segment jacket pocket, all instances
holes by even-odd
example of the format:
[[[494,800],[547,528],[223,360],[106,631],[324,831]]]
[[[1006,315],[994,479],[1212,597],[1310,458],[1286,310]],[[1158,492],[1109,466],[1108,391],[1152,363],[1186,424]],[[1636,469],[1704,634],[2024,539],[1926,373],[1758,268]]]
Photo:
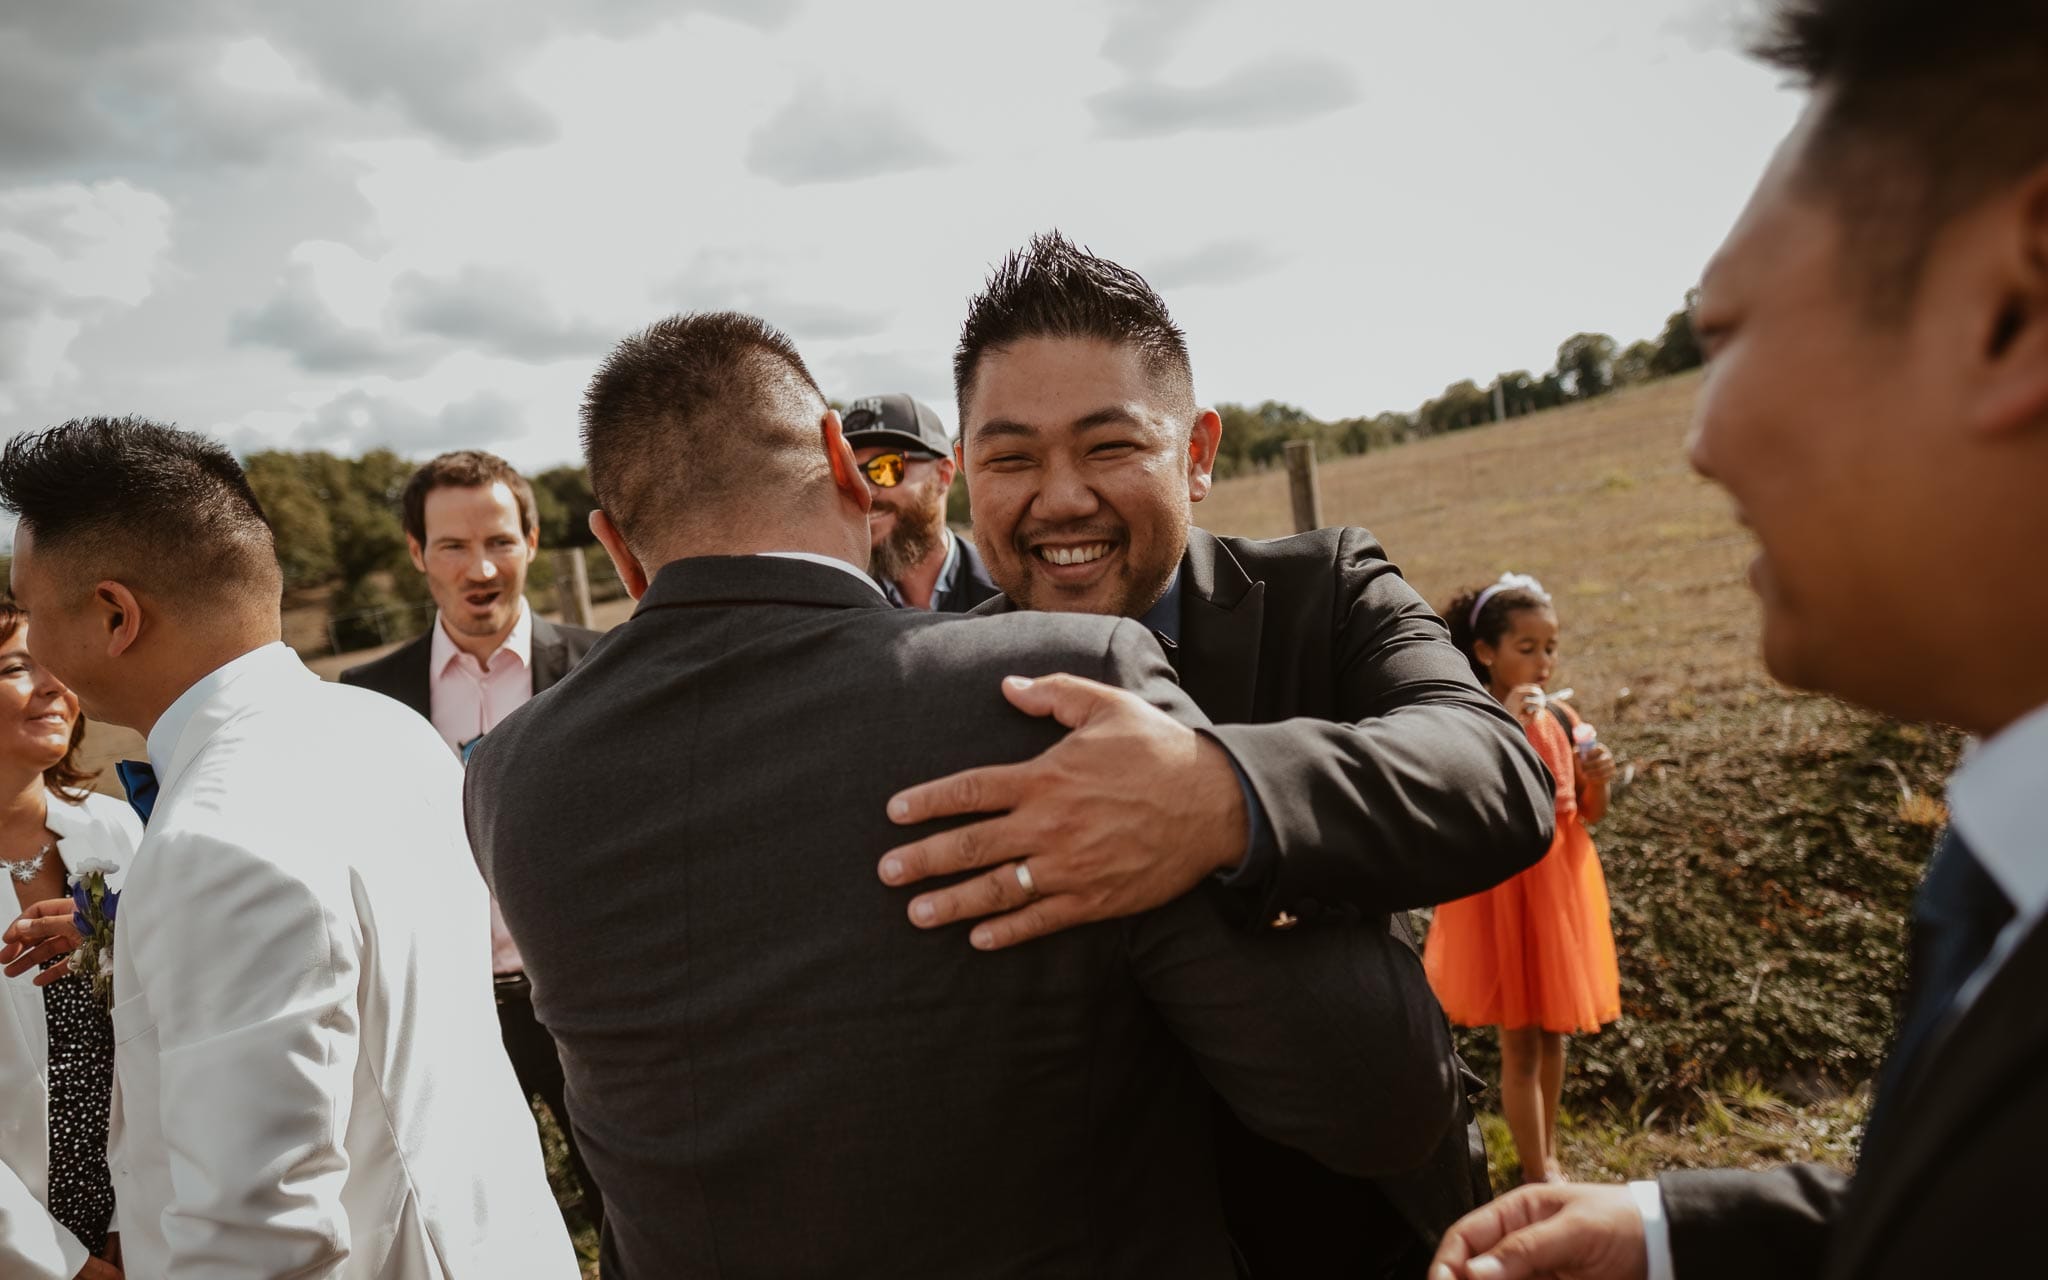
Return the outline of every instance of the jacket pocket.
[[[110,1012],[113,1040],[117,1046],[153,1029],[155,1021],[145,994],[139,992],[113,1006]]]

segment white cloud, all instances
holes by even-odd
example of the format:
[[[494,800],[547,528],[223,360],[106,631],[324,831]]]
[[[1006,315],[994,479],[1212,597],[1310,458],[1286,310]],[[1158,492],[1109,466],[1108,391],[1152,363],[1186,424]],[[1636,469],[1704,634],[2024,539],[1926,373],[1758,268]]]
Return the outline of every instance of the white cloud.
[[[0,191],[0,412],[13,408],[22,392],[44,390],[76,373],[68,359],[71,346],[88,325],[144,302],[154,290],[170,244],[172,211],[163,197],[119,180],[94,183],[62,183]]]

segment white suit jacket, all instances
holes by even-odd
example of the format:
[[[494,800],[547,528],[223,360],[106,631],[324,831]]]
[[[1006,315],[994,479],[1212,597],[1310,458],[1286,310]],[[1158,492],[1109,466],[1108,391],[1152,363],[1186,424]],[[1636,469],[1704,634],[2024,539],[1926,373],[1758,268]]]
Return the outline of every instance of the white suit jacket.
[[[0,1276],[10,1280],[72,1280],[88,1259],[87,1247],[49,1214],[48,1029],[43,990],[33,985],[34,969],[11,979],[0,976],[0,1088]],[[53,792],[49,796],[47,826],[59,837],[58,856],[68,868],[88,857],[109,861],[122,869],[108,877],[110,887],[120,890],[143,828],[125,801],[94,793],[80,803],[70,803]]]
[[[188,690],[152,728],[148,749],[161,789],[121,900],[114,941],[116,1085],[110,1145],[126,1272],[136,1280],[308,1277],[574,1280],[579,1270],[546,1178],[535,1127],[501,1045],[490,973],[487,896],[463,833],[459,767],[426,721],[382,694],[319,682],[284,645],[274,644],[240,656]]]

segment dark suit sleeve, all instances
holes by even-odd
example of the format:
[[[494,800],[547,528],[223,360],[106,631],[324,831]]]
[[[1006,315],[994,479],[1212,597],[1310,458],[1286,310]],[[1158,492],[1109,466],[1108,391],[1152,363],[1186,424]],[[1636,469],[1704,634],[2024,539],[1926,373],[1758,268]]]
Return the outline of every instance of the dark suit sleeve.
[[[1124,922],[1128,956],[1138,983],[1213,1088],[1254,1132],[1307,1153],[1340,1173],[1359,1176],[1407,1170],[1424,1164],[1454,1119],[1459,1101],[1447,1025],[1413,951],[1382,928],[1247,932],[1233,923],[1216,886],[1205,886],[1174,903]],[[1141,627],[1125,621],[1112,633],[1103,676],[1188,724],[1201,728],[1206,721],[1178,685],[1158,646]]]
[[[1666,1173],[1658,1179],[1669,1228],[1676,1280],[1710,1280],[1715,1277],[1740,1276],[1763,1280],[1779,1277],[1806,1279],[1820,1275],[1831,1228],[1847,1194],[1849,1177],[1825,1167],[1802,1163],[1768,1171],[1698,1170]]]
[[[1519,726],[1478,684],[1433,611],[1383,558],[1369,534],[1351,529],[1340,543],[1336,560],[1335,717],[1218,726],[1212,731],[1251,781],[1274,834],[1279,854],[1267,874],[1241,890],[1257,921],[1283,912],[1312,919],[1334,904],[1370,914],[1443,903],[1489,888],[1533,864],[1548,851],[1555,821],[1550,778]]]

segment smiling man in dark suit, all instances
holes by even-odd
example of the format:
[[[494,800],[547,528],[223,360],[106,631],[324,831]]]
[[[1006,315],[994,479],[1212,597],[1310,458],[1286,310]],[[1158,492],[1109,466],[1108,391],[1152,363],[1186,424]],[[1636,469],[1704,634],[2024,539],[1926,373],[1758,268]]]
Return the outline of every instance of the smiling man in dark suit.
[[[1695,468],[1727,489],[1762,545],[1750,577],[1763,605],[1763,657],[1774,676],[1903,718],[1955,724],[1983,739],[1949,783],[1950,822],[1915,905],[1902,1028],[1882,1070],[1855,1177],[1807,1164],[1765,1172],[1673,1171],[1652,1184],[1523,1188],[1460,1224],[1443,1245],[1437,1280],[1511,1280],[1534,1275],[1583,1280],[1906,1280],[2040,1274],[2041,1147],[2048,1130],[2048,857],[2041,786],[2048,777],[2048,597],[2039,584],[2048,538],[2048,4],[2007,0],[1793,0],[1779,5],[1762,53],[1812,86],[1814,96],[1705,274],[1695,321],[1707,360],[1690,447]]]
[[[506,460],[485,452],[466,450],[442,454],[421,466],[408,481],[401,499],[402,522],[413,564],[423,572],[438,612],[428,632],[377,660],[343,671],[339,680],[388,695],[428,718],[454,752],[464,757],[483,735],[533,696],[557,683],[586,653],[599,634],[583,628],[554,624],[535,615],[523,596],[527,571],[538,550],[538,515],[531,485]],[[545,1102],[568,1142],[571,1165],[582,1187],[586,1212],[594,1223],[603,1213],[600,1193],[585,1169],[567,1119],[562,1072],[555,1045],[533,1016],[522,960],[494,902],[491,913],[493,964],[502,1037],[523,1090]]]
[[[1179,744],[1185,730],[1157,716],[1138,737],[1079,729],[1030,766],[938,781],[899,796],[898,821],[1008,811],[893,851],[881,865],[892,884],[1031,855],[1036,897],[1000,869],[916,898],[911,918],[927,928],[993,913],[973,930],[974,945],[997,948],[1080,923],[1144,910],[1214,876],[1248,929],[1397,928],[1392,913],[1462,897],[1512,876],[1546,853],[1553,823],[1553,788],[1517,724],[1477,684],[1437,618],[1363,529],[1331,529],[1273,542],[1214,537],[1190,526],[1191,504],[1207,494],[1222,426],[1216,413],[1197,407],[1184,337],[1143,278],[1049,233],[1006,260],[971,306],[954,364],[965,466],[983,558],[1006,596],[981,611],[1046,610],[1138,618],[1156,636],[1226,752],[1196,759]],[[1482,1176],[1475,1129],[1458,1126],[1420,1170],[1374,1182],[1345,1177],[1251,1133],[1225,1113],[1218,1128],[1226,1212],[1254,1277],[1419,1275],[1438,1234],[1476,1201]],[[1248,822],[1218,825],[1193,798],[1241,793]],[[1157,793],[1188,798],[1167,822],[1138,814],[1129,797]],[[1056,710],[1039,691],[1009,695],[1034,715]]]

